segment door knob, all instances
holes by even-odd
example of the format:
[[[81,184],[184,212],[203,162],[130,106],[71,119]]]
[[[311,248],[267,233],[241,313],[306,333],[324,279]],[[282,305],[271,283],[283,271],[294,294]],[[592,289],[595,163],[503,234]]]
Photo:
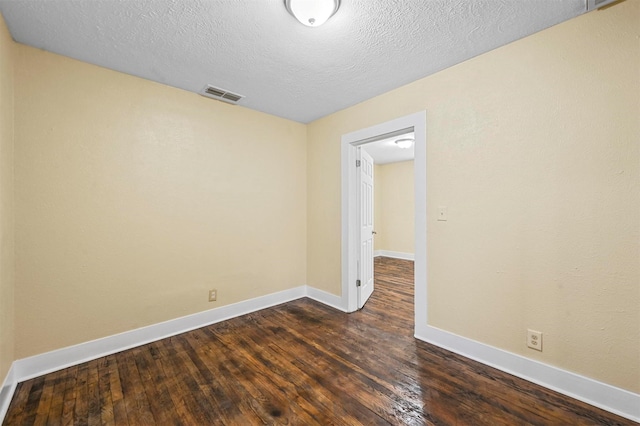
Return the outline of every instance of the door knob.
[[[374,235],[378,233],[376,231],[372,231],[372,235],[373,233]]]

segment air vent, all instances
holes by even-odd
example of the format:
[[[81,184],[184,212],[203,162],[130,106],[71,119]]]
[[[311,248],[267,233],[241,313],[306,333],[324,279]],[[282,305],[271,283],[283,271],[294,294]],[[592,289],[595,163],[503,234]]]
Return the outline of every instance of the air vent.
[[[587,12],[601,8],[605,6],[610,5],[619,1],[620,0],[587,0]]]
[[[221,96],[225,99],[235,103],[239,101],[243,96],[227,92],[227,93]]]
[[[244,96],[219,88],[207,84],[201,92],[201,95],[228,103],[235,104],[243,98]]]

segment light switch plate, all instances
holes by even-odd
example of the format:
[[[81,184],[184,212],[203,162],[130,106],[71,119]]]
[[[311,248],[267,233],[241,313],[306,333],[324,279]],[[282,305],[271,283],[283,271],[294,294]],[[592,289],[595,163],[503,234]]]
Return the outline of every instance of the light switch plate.
[[[439,206],[438,209],[438,216],[437,220],[440,221],[447,221],[448,217],[447,207],[445,206]]]

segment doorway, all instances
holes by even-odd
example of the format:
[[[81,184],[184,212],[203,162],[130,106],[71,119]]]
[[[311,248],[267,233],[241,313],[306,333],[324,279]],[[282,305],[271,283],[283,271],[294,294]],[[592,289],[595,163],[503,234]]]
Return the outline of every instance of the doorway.
[[[387,262],[393,259],[414,260],[414,166],[414,132],[406,133],[357,146],[357,157],[356,164],[358,180],[358,214],[360,238],[358,271],[357,308],[361,310],[379,283],[374,272],[378,268],[385,269],[394,262]]]
[[[358,147],[368,143],[405,134],[413,130],[415,138],[414,182],[415,192],[414,228],[415,244],[415,273],[414,277],[415,299],[415,331],[426,328],[427,324],[426,227],[426,112],[423,111],[351,133],[343,135],[341,149],[342,165],[342,301],[347,313],[358,310],[358,294],[360,229],[358,214],[358,179],[356,163],[358,156]]]

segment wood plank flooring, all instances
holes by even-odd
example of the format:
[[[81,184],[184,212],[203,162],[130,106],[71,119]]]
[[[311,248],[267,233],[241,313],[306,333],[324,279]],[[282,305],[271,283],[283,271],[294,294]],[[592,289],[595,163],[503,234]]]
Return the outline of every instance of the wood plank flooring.
[[[352,314],[345,314],[308,299],[302,299],[139,347],[23,382],[19,384],[4,423],[10,425],[111,425],[252,425],[257,424],[338,425],[628,425],[632,422],[425,343],[413,339],[413,262],[378,257],[375,264],[376,291],[363,310]]]

